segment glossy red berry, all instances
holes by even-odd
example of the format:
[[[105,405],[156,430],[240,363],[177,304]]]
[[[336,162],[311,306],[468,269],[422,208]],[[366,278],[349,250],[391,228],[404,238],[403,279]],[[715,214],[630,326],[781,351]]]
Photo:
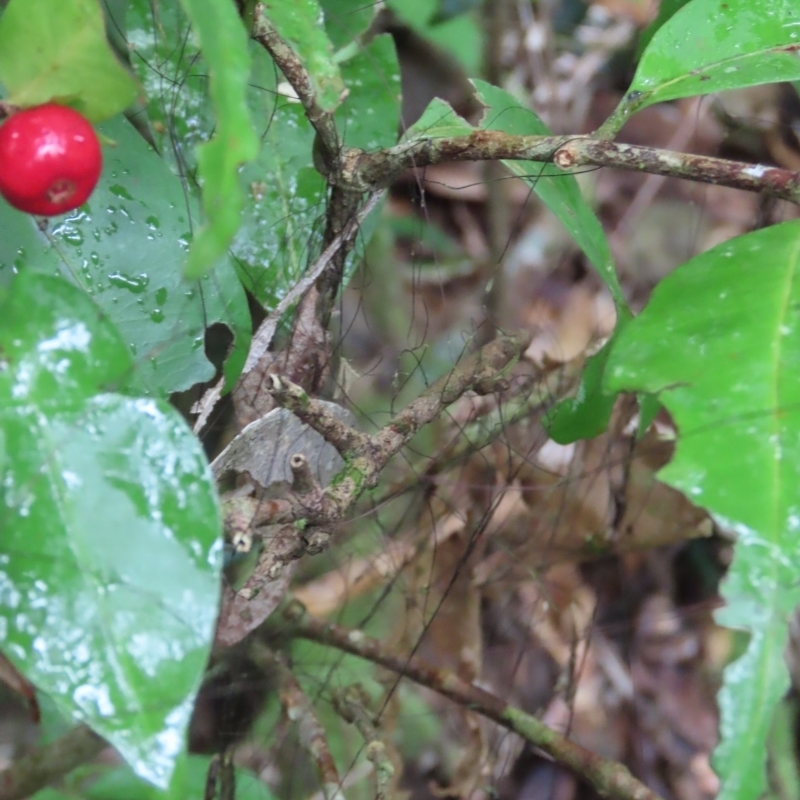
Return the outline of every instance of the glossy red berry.
[[[0,194],[15,208],[31,214],[52,216],[73,210],[86,201],[97,184],[102,168],[102,154],[100,144],[92,125],[79,113],[73,109],[55,104],[48,104],[16,112],[0,125]]]

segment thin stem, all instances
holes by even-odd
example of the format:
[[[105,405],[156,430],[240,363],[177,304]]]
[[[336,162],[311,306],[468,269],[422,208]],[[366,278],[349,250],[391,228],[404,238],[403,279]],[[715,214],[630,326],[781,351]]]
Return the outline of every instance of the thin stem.
[[[323,161],[330,164],[337,158],[340,146],[339,139],[332,114],[326,111],[319,105],[310,75],[296,53],[280,35],[267,16],[263,3],[258,3],[254,11],[252,35],[269,53],[294,90],[305,110],[307,117],[318,134],[319,146],[322,150]]]
[[[620,102],[611,114],[597,130],[592,136],[597,140],[613,140],[623,127],[634,111],[628,94]]]
[[[759,192],[795,203],[800,205],[800,173],[776,167],[758,164],[748,164],[710,157],[676,152],[654,148],[581,137],[572,140],[557,151],[554,157],[555,164],[564,169],[590,165],[624,168],[663,176],[684,178],[706,183]]]
[[[41,789],[57,781],[77,767],[91,760],[109,745],[86,725],[79,725],[58,739],[13,762],[8,768],[0,772],[0,800],[18,800],[31,796]]]
[[[330,748],[325,730],[316,715],[313,705],[282,657],[263,646],[256,646],[252,652],[267,669],[276,669],[281,684],[280,698],[288,718],[296,724],[301,744],[312,760],[317,771],[325,800],[346,800],[340,788],[342,784]]]

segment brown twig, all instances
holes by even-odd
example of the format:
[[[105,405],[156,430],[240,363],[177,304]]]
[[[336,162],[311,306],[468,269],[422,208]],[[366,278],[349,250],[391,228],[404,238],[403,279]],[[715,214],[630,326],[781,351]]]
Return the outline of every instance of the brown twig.
[[[313,474],[309,463],[306,457],[301,453],[296,453],[291,456],[289,464],[293,479],[291,488],[294,493],[300,495],[307,495],[320,490],[320,488]]]
[[[267,390],[279,405],[287,409],[315,430],[345,458],[358,454],[368,446],[369,436],[354,429],[333,414],[329,407],[320,401],[310,397],[301,387],[277,375],[270,375]]]
[[[270,529],[269,538],[252,575],[237,594],[247,600],[253,598],[270,582],[277,578],[285,565],[305,555],[322,552],[329,545],[333,529],[353,507],[365,489],[374,487],[387,463],[423,426],[437,417],[449,405],[470,390],[485,394],[504,385],[503,375],[523,352],[530,340],[529,333],[518,337],[506,336],[498,338],[470,356],[411,403],[390,423],[373,436],[366,435],[346,425],[333,415],[327,405],[310,397],[299,386],[272,375],[269,391],[277,402],[287,408],[339,449],[345,459],[345,466],[324,489],[312,479],[305,461],[292,456],[293,488],[277,499],[258,499],[236,490],[223,497],[226,536],[237,546],[248,550],[253,538]],[[237,598],[230,595],[227,607]]]
[[[328,203],[326,225],[323,244],[328,249],[339,240],[343,245],[336,248],[325,267],[318,275],[317,286],[319,293],[317,316],[322,328],[327,328],[344,271],[344,264],[352,238],[344,232],[353,228],[352,221],[356,217],[362,194],[370,188],[363,189],[340,178],[345,161],[343,148],[333,115],[320,106],[309,74],[302,62],[269,20],[263,3],[258,3],[254,13],[253,36],[269,53],[294,90],[304,108],[306,115],[317,134],[314,144],[314,165],[332,187]]]
[[[390,184],[407,169],[424,167],[447,162],[495,160],[528,160],[542,162],[551,162],[555,153],[574,137],[565,135],[545,136],[532,135],[528,136],[513,135],[500,131],[476,130],[468,134],[450,137],[416,137],[410,141],[372,153],[346,148],[342,155],[343,165],[341,180],[364,191],[371,187],[384,187]]]
[[[267,620],[260,630],[268,635],[286,634],[330,646],[382,666],[434,691],[512,731],[586,780],[602,795],[621,800],[660,800],[659,796],[633,776],[624,765],[598,756],[554,731],[536,718],[505,703],[502,699],[460,678],[453,673],[434,666],[417,657],[393,653],[379,641],[367,636],[360,631],[348,629],[310,617],[301,604],[295,601],[286,605]]]
[[[332,185],[326,216],[326,227],[323,240],[325,244],[335,241],[350,225],[358,209],[362,193],[360,189],[353,190],[343,185],[337,176],[341,165],[337,160],[336,172],[329,173],[328,178]],[[331,260],[329,267],[320,276],[316,286],[320,294],[317,308],[318,318],[323,326],[327,328],[334,308],[337,294],[343,278],[346,259],[353,238],[349,238],[346,248],[340,248]]]
[[[280,683],[280,699],[288,718],[297,725],[300,743],[314,762],[322,787],[323,797],[327,800],[345,800],[341,788],[341,781],[328,742],[325,730],[317,717],[313,706],[293,674],[281,657],[265,647],[254,646],[253,651],[256,657],[269,668],[276,669]]]
[[[57,781],[77,767],[91,760],[109,745],[86,725],[79,725],[51,743],[39,748],[33,752],[16,760],[6,769],[0,772],[0,800],[19,800],[33,795],[41,789]]]

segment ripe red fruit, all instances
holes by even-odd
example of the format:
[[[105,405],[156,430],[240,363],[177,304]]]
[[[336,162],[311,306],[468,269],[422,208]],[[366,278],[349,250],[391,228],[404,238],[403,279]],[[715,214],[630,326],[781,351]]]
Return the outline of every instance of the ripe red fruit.
[[[96,185],[102,169],[102,154],[99,141],[91,124],[79,113],[73,109],[55,104],[48,104],[16,112],[0,125],[0,194],[15,208],[31,214],[52,216],[75,209],[87,200]]]

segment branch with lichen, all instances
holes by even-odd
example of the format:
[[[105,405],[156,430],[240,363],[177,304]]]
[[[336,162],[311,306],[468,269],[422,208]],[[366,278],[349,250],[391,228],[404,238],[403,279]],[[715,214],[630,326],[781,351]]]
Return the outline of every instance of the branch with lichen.
[[[289,492],[284,498],[253,502],[252,525],[294,522],[302,519],[309,525],[329,526],[339,522],[352,507],[365,489],[375,487],[383,470],[391,458],[411,440],[422,427],[438,417],[442,411],[468,391],[484,394],[499,390],[505,385],[504,377],[530,342],[529,333],[518,336],[502,336],[475,352],[433,384],[383,428],[371,436],[355,430],[333,415],[327,406],[311,397],[301,387],[274,375],[267,389],[277,403],[290,411],[316,431],[339,451],[345,460],[345,466],[325,489],[311,485],[305,493]]]
[[[800,204],[800,173],[772,166],[745,163],[654,148],[617,143],[588,136],[518,136],[499,131],[476,130],[467,134],[450,137],[432,138],[418,137],[409,142],[371,153],[346,149],[342,156],[346,164],[340,175],[340,179],[364,190],[388,185],[406,170],[457,161],[507,160],[552,163],[564,170],[588,166],[613,167],[759,192]]]
[[[259,2],[254,15],[253,37],[266,48],[296,93],[318,135],[317,147],[321,150],[321,171],[346,201],[348,195],[387,187],[405,170],[458,161],[517,160],[553,163],[564,169],[590,165],[621,168],[758,192],[800,204],[800,173],[768,165],[756,165],[683,153],[617,143],[610,141],[632,112],[632,108],[619,109],[594,135],[514,135],[501,131],[475,130],[464,135],[434,138],[419,136],[393,147],[371,152],[342,146],[332,115],[319,106],[307,70],[292,49],[279,35]],[[339,227],[329,213],[330,235],[334,237]]]
[[[332,413],[329,406],[311,397],[300,386],[273,374],[267,388],[276,403],[289,410],[336,448],[346,464],[326,487],[321,487],[313,476],[305,457],[295,453],[290,459],[292,485],[281,497],[259,497],[259,491],[251,495],[252,485],[232,491],[221,498],[227,539],[238,549],[249,550],[253,540],[260,538],[265,544],[254,572],[237,594],[246,599],[254,598],[267,583],[276,579],[285,565],[306,555],[320,553],[329,545],[333,528],[348,514],[365,490],[376,486],[389,460],[407,444],[423,426],[437,418],[450,405],[470,391],[482,396],[508,388],[507,374],[530,342],[530,333],[517,336],[503,336],[491,342],[465,359],[413,401],[381,430],[371,436],[350,427]],[[546,397],[549,391],[542,389],[541,396]]]
[[[434,666],[417,657],[394,653],[382,643],[358,630],[352,630],[311,617],[299,602],[286,603],[258,629],[263,636],[288,635],[324,644],[379,665],[432,690],[510,730],[578,775],[593,786],[601,795],[621,800],[660,800],[659,796],[633,776],[624,765],[598,756],[566,738],[536,718],[508,704],[500,698],[446,670]]]

